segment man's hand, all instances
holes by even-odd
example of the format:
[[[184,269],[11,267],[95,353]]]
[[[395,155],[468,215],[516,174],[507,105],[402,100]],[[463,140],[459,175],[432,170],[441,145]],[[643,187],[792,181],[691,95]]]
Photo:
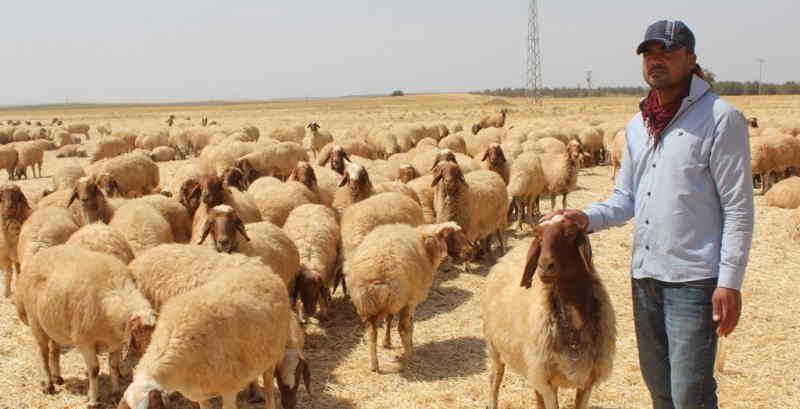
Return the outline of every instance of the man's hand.
[[[726,337],[732,333],[736,327],[740,316],[742,307],[741,294],[738,290],[722,287],[718,287],[714,292],[712,297],[713,313],[713,321],[718,322],[717,333],[720,336]]]
[[[558,210],[545,215],[540,218],[539,223],[546,221],[557,215],[563,215],[569,218],[577,223],[578,227],[584,231],[588,229],[589,224],[589,220],[587,215],[583,212],[579,210],[575,209],[566,209],[562,210]]]

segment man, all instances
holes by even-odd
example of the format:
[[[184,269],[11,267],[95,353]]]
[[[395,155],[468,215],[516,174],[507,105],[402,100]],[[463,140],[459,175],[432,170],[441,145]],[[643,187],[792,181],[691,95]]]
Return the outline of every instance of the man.
[[[631,269],[634,317],[641,369],[655,409],[674,409],[717,408],[716,384],[713,373],[717,336],[727,336],[735,329],[741,310],[741,288],[751,243],[753,226],[753,198],[747,122],[740,112],[711,92],[696,61],[694,35],[681,21],[659,21],[649,27],[637,51],[643,58],[643,74],[652,91],[640,104],[640,111],[627,125],[624,157],[613,195],[604,202],[591,205],[583,212],[576,210],[561,211],[591,232],[623,224],[635,216]]]

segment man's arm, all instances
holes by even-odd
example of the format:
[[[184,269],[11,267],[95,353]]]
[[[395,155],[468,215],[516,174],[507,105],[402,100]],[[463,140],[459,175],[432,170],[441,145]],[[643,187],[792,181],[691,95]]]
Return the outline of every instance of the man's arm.
[[[622,225],[634,216],[635,203],[634,198],[633,185],[633,156],[630,148],[630,144],[627,137],[630,133],[626,129],[625,154],[616,181],[614,192],[610,198],[603,202],[593,204],[586,208],[584,212],[588,218],[588,231],[595,232],[610,227]]]
[[[718,286],[737,290],[741,289],[752,240],[754,220],[754,207],[749,138],[749,134],[746,120],[740,112],[734,111],[723,115],[716,127],[709,163],[711,174],[715,182],[721,205],[722,217],[722,237],[720,254]]]

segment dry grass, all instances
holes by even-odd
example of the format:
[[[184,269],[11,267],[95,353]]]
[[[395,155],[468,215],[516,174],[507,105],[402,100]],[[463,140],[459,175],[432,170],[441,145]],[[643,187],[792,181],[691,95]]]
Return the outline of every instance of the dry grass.
[[[379,350],[385,374],[370,373],[362,328],[350,303],[338,294],[334,302],[334,319],[322,327],[312,323],[308,329],[307,354],[312,367],[313,399],[302,391],[299,408],[403,408],[483,408],[489,379],[477,299],[489,266],[482,266],[474,275],[456,271],[441,272],[428,300],[422,304],[415,318],[415,359],[407,370],[398,373],[389,361],[399,350]],[[800,351],[796,339],[800,330],[799,280],[794,276],[800,268],[800,243],[791,241],[786,227],[789,210],[763,206],[757,196],[756,233],[744,290],[745,305],[741,324],[729,342],[726,370],[719,377],[721,406],[727,409],[800,408]],[[264,128],[316,120],[335,133],[358,124],[424,121],[461,122],[466,124],[498,108],[483,105],[489,98],[469,95],[434,95],[218,106],[106,108],[52,112],[41,111],[0,113],[0,119],[13,118],[47,119],[56,115],[68,120],[111,121],[114,126],[137,129],[161,126],[167,113],[174,112],[180,118],[191,115],[196,124],[203,112],[226,127],[249,122]],[[596,389],[591,398],[592,409],[649,408],[649,398],[639,372],[631,312],[628,267],[630,255],[631,225],[593,234],[595,261],[606,282],[618,314],[619,336],[613,378]],[[72,350],[64,355],[62,366],[66,383],[55,396],[44,396],[39,389],[40,370],[36,351],[28,328],[20,324],[10,300],[0,300],[0,408],[84,408],[87,385],[82,358]],[[549,100],[543,107],[532,108],[513,98],[507,125],[554,125],[585,126],[592,122],[604,125],[624,124],[636,108],[636,98]],[[800,118],[800,97],[744,97],[731,100],[748,115],[776,123]],[[609,167],[582,170],[578,190],[569,196],[570,207],[581,207],[607,197],[612,190]],[[508,373],[500,395],[502,409],[533,408],[533,394],[521,377]],[[85,164],[87,159],[54,159],[51,151],[45,159],[44,174],[49,176],[58,167],[74,162]],[[106,365],[102,364],[102,401],[113,408]],[[49,177],[19,183],[28,195],[49,184]],[[163,180],[167,181],[180,162],[161,163]],[[562,391],[562,406],[570,408],[574,399],[572,392]],[[192,404],[175,397],[172,408],[191,408]],[[515,246],[522,235],[510,231],[510,244]]]

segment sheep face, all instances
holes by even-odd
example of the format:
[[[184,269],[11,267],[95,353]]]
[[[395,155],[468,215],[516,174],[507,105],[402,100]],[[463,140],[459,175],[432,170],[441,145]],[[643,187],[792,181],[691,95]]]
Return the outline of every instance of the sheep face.
[[[481,127],[482,126],[478,123],[474,123],[476,124],[473,124],[471,130],[472,130],[472,134],[475,135],[480,131]]]
[[[367,190],[367,187],[371,185],[370,179],[366,170],[362,165],[355,163],[348,164],[348,166],[338,187],[348,186],[352,192],[353,191],[362,192]]]
[[[412,180],[416,178],[417,176],[415,169],[410,165],[406,164],[398,168],[398,180],[403,183],[407,183]]]
[[[193,179],[188,179],[181,186],[179,194],[179,201],[188,211],[189,215],[193,217],[200,204],[200,201],[202,189],[198,181]]]
[[[222,177],[223,185],[227,187],[233,186],[237,188],[242,191],[246,191],[249,186],[248,180],[244,176],[243,172],[239,169],[234,167],[229,167],[223,171]]]
[[[594,272],[590,243],[587,235],[579,227],[576,221],[566,215],[561,214],[541,223],[535,230],[535,236],[528,253],[527,260],[522,280],[521,286],[528,288],[531,286],[533,277],[538,268],[540,280],[548,286],[557,282],[579,282],[584,274]]]
[[[206,204],[209,209],[224,203],[224,189],[223,182],[217,177],[213,175],[204,175],[199,178],[199,183],[201,190],[200,198],[202,203]]]
[[[96,177],[96,182],[98,186],[103,192],[107,197],[113,197],[122,196],[117,181],[113,177],[113,176],[107,173],[102,173]]]
[[[435,169],[437,165],[441,162],[451,162],[457,164],[457,161],[454,153],[449,149],[441,149],[438,153],[431,168],[431,170]]]
[[[472,259],[475,252],[475,248],[472,243],[468,240],[462,229],[455,222],[444,223],[438,230],[437,235],[446,245],[447,253],[454,263],[463,263]]]
[[[496,143],[491,143],[487,149],[481,161],[488,161],[490,167],[494,169],[502,167],[506,163],[506,159],[504,155],[503,151],[500,145]]]
[[[81,210],[85,223],[90,224],[101,220],[100,209],[101,205],[100,202],[105,199],[103,193],[97,184],[95,180],[87,177],[81,177],[73,188],[73,192],[68,203],[68,208],[77,198],[80,202]]]
[[[351,162],[346,152],[342,147],[337,145],[333,147],[329,154],[329,158],[327,158],[323,164],[328,162],[329,159],[331,165],[331,169],[335,171],[340,174],[344,174],[345,168],[345,159],[347,162]]]
[[[300,385],[301,377],[305,386],[306,390],[310,392],[310,371],[306,361],[299,356],[295,356],[287,366],[284,358],[284,364],[275,370],[275,378],[279,388],[282,406],[285,409],[295,409],[297,402],[297,393]]]
[[[465,178],[459,166],[449,161],[447,162],[443,162],[437,165],[433,172],[434,178],[431,186],[436,187],[441,184],[446,195],[454,195],[458,193],[462,187],[467,185]]]
[[[247,159],[242,158],[236,161],[235,167],[241,171],[245,179],[249,182],[253,181],[259,177],[258,172]]]
[[[304,161],[300,161],[293,170],[289,177],[286,181],[297,181],[303,184],[311,190],[313,191],[316,187],[317,181],[315,173],[313,169],[309,163]]]
[[[307,128],[311,130],[315,134],[320,127],[320,125],[319,124],[315,122],[312,122],[308,124]]]
[[[31,209],[24,195],[19,187],[15,184],[5,184],[0,189],[0,215],[6,223],[12,220],[22,223]]]
[[[128,351],[136,350],[141,356],[150,344],[152,335],[154,331],[157,320],[156,313],[151,310],[146,311],[142,311],[133,315],[126,325],[125,333],[128,334]]]
[[[129,385],[118,405],[118,409],[164,409],[161,389],[155,381],[138,379]]]
[[[330,294],[326,286],[324,285],[322,277],[317,273],[302,267],[297,277],[293,297],[294,300],[300,299],[303,304],[303,313],[305,317],[310,317],[316,315],[318,303],[321,297],[330,300]]]
[[[209,212],[207,220],[203,228],[203,232],[200,240],[198,244],[202,244],[210,232],[216,249],[219,253],[226,253],[230,254],[238,248],[237,232],[241,234],[247,241],[251,241],[246,232],[244,224],[236,211],[231,207],[227,205],[221,205],[215,207]]]

